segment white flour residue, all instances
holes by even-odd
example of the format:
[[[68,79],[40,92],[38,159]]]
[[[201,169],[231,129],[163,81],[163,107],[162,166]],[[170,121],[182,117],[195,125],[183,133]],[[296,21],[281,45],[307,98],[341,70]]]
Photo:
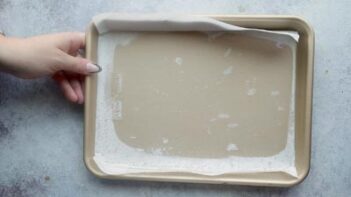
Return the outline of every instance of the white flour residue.
[[[248,96],[252,96],[256,94],[256,89],[255,88],[251,88],[247,90],[247,94]]]
[[[247,91],[246,91],[248,96],[252,96],[256,94],[256,87],[255,89],[256,83],[256,78],[254,77],[250,80],[246,80],[246,83]]]
[[[235,151],[239,150],[236,144],[228,144],[226,150],[229,151]]]
[[[181,65],[183,64],[183,59],[180,57],[176,57],[174,61],[175,61],[176,64]]]
[[[228,57],[231,53],[232,52],[232,48],[229,48],[225,51],[224,56],[224,57]]]
[[[109,33],[99,36],[98,45],[98,64],[104,66],[104,70],[98,75],[96,116],[95,149],[94,160],[99,168],[105,173],[109,174],[124,175],[131,173],[160,172],[189,172],[212,176],[226,173],[247,172],[282,171],[296,176],[294,144],[295,131],[295,127],[294,123],[295,119],[294,103],[295,89],[295,61],[293,71],[292,95],[290,104],[288,137],[286,148],[274,156],[264,157],[247,157],[233,156],[222,158],[192,158],[188,157],[172,156],[164,154],[169,149],[155,148],[149,151],[129,146],[120,140],[116,134],[113,121],[115,121],[115,111],[122,112],[122,103],[111,96],[111,74],[113,70],[115,49],[128,45],[139,35],[135,33],[122,32],[124,33]],[[217,118],[226,121],[230,118],[229,114],[220,113]],[[234,151],[235,147],[231,145],[228,149]],[[122,113],[116,117],[122,118]],[[210,128],[206,131],[211,134]],[[248,88],[254,88],[253,84]],[[121,120],[117,118],[117,121]]]
[[[165,150],[160,148],[153,148],[152,150],[151,148],[151,153],[155,155],[159,155],[162,156],[163,155]]]
[[[230,117],[230,115],[225,113],[221,113],[216,116],[220,119],[229,119]]]
[[[162,138],[162,142],[163,144],[167,144],[169,141],[169,139],[167,138]]]
[[[232,74],[233,68],[233,66],[230,66],[223,71],[223,75],[228,75]]]
[[[114,100],[116,101],[111,104],[112,106],[112,116],[113,120],[121,120],[122,118],[122,102],[119,100]]]
[[[239,126],[239,124],[235,123],[231,123],[227,124],[227,127],[231,129],[233,129]]]
[[[116,81],[117,93],[121,93],[122,91],[122,87],[123,83],[122,85],[123,81],[122,76],[121,74],[117,74],[115,77],[114,75],[115,79],[114,81]]]

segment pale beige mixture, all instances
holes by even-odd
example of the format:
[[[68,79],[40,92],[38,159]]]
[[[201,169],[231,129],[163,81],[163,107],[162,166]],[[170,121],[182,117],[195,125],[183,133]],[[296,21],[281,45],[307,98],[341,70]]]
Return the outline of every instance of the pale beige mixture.
[[[147,152],[189,157],[216,158],[226,157],[231,155],[247,157],[256,156],[273,156],[284,149],[287,141],[289,110],[292,87],[293,56],[290,48],[282,44],[238,34],[214,34],[210,37],[203,33],[188,32],[186,33],[142,33],[128,45],[117,48],[115,54],[114,79],[112,87],[113,99],[122,103],[122,118],[114,121],[116,132],[121,141],[133,147],[143,149]]]

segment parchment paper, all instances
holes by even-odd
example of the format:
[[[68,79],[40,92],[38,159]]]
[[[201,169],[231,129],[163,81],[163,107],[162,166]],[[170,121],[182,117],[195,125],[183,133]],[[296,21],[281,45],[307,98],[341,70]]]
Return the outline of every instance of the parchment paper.
[[[233,156],[225,158],[188,158],[173,156],[166,156],[157,150],[153,154],[147,153],[142,150],[131,147],[123,143],[117,136],[113,126],[113,120],[117,117],[122,118],[122,103],[117,100],[111,99],[111,75],[114,64],[114,56],[115,50],[119,47],[128,45],[143,32],[148,31],[194,31],[209,32],[209,37],[217,35],[212,32],[224,31],[239,32],[249,35],[253,37],[266,39],[276,43],[278,47],[282,44],[288,45],[292,51],[296,51],[296,45],[298,41],[298,34],[295,32],[281,32],[242,28],[221,22],[210,18],[190,16],[130,15],[105,14],[95,17],[93,20],[100,34],[98,42],[98,64],[102,66],[103,70],[98,77],[98,82],[95,153],[94,159],[100,169],[108,174],[122,174],[152,172],[189,172],[212,176],[228,173],[283,171],[296,177],[294,142],[295,129],[294,120],[295,114],[294,109],[295,105],[294,101],[295,93],[295,62],[293,62],[292,90],[291,95],[288,135],[287,144],[284,150],[276,155],[268,157],[241,157]],[[118,31],[120,33],[110,33]]]

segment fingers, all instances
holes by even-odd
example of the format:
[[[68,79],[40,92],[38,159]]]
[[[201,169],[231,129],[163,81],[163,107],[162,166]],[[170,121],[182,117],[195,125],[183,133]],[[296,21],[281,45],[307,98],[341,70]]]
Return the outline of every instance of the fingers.
[[[59,65],[61,66],[58,66],[58,70],[61,70],[76,73],[84,75],[86,75],[99,72],[101,71],[101,67],[98,65],[92,63],[88,60],[84,58],[77,56],[79,57],[74,57],[67,54],[62,54],[63,57],[60,64]]]
[[[82,87],[82,83],[80,79],[82,77],[74,74],[70,75],[68,75],[62,72],[57,72],[53,77],[54,80],[58,82],[62,90],[65,97],[70,101],[74,103],[82,104],[84,101],[84,97]]]
[[[60,49],[66,53],[73,55],[75,55],[79,49],[83,49],[85,46],[85,34],[81,32],[63,32],[65,33],[52,34],[53,38],[56,38],[55,41]]]
[[[60,74],[58,78],[57,74],[55,77],[54,75],[54,79],[58,82],[61,89],[63,93],[67,100],[72,101],[70,102],[76,103],[78,99],[78,97],[71,86],[68,80],[65,76],[61,75]]]
[[[74,55],[74,56],[78,54],[79,49],[84,49],[85,47],[85,34],[80,32],[75,32],[73,33],[66,33],[68,34],[65,36],[69,36],[71,41],[70,44],[68,52],[68,54]]]
[[[57,57],[52,59],[56,62],[52,63],[54,72],[63,71],[81,74],[83,75],[87,75],[101,71],[101,67],[80,56],[80,52],[84,49],[85,45],[85,33],[76,32],[72,33],[61,33],[57,35],[52,36],[59,39],[55,40],[58,44],[58,50],[56,50],[54,54]]]
[[[82,87],[79,80],[77,79],[73,79],[69,80],[70,84],[74,91],[77,97],[77,103],[79,104],[83,104],[84,100],[83,91],[82,92]]]
[[[79,32],[77,32],[75,33],[78,38],[76,39],[79,40],[79,48],[81,49],[85,47],[85,33]]]

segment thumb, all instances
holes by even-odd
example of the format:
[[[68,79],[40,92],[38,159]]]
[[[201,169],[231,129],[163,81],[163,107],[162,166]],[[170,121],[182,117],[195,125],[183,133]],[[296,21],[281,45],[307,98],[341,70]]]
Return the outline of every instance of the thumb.
[[[75,73],[86,75],[93,73],[96,73],[101,71],[101,67],[99,65],[91,63],[89,60],[81,57],[76,57],[66,54],[65,53],[65,58],[64,56],[63,61],[60,66],[61,67],[60,70],[62,70]]]

